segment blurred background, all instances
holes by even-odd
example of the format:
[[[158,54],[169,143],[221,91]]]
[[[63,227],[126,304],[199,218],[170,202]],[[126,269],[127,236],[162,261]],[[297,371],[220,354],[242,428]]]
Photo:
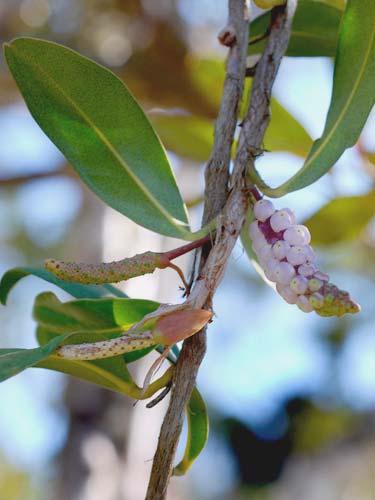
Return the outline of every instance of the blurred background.
[[[318,182],[275,203],[295,210],[300,220],[308,222],[321,265],[341,288],[349,290],[362,306],[362,314],[333,320],[303,313],[282,301],[258,276],[239,243],[235,249],[223,283],[215,299],[216,320],[209,331],[208,352],[199,374],[199,387],[209,406],[211,428],[208,446],[186,477],[172,479],[168,500],[314,500],[375,500],[375,258],[375,115],[371,115],[358,145],[346,152],[330,173]],[[0,38],[2,43],[22,34],[60,42],[111,68],[123,79],[149,115],[166,146],[180,186],[190,210],[193,227],[198,227],[202,210],[204,164],[209,155],[222,84],[226,51],[217,43],[216,34],[226,21],[226,0],[0,0]],[[52,371],[31,369],[0,385],[0,500],[143,500],[166,400],[151,410],[122,396]],[[150,249],[157,251],[173,248],[178,242],[146,231],[110,209],[84,187],[63,157],[32,120],[0,55],[0,274],[17,265],[40,265],[47,256],[91,262],[116,259]],[[299,169],[312,141],[321,135],[330,98],[333,66],[330,59],[284,58],[276,83],[273,124],[264,146],[267,151],[257,162],[263,176],[272,185],[277,185]],[[36,346],[31,310],[34,298],[40,291],[51,290],[66,301],[70,296],[37,278],[27,277],[11,293],[7,307],[0,306],[1,347]],[[167,270],[133,280],[121,287],[132,297],[172,301],[183,300],[174,271]],[[150,364],[150,355],[132,369],[139,382]],[[188,272],[191,262],[187,257],[180,263]]]

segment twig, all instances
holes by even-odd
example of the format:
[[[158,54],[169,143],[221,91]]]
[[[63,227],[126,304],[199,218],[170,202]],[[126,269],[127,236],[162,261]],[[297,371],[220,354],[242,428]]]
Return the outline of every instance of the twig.
[[[231,149],[237,121],[239,105],[243,87],[248,36],[248,23],[245,17],[246,0],[229,0],[228,19],[227,26],[234,32],[235,37],[229,51],[221,105],[215,128],[213,151],[206,168],[206,185],[203,224],[210,220],[218,214],[224,205],[227,197],[227,192],[231,154]],[[178,440],[181,432],[183,417],[183,413],[195,383],[198,370],[206,350],[206,332],[202,331],[189,340],[185,342],[175,372],[175,380],[176,386],[172,391],[170,402],[160,433],[158,445],[155,455],[146,500],[164,500],[172,470],[173,460]]]
[[[287,47],[291,24],[296,4],[296,0],[289,0],[287,8],[274,9],[269,39],[256,71],[249,108],[242,127],[232,176],[229,184],[230,190],[217,230],[215,243],[206,259],[204,255],[200,275],[187,302],[196,307],[210,307],[213,295],[223,276],[227,262],[237,239],[245,218],[250,199],[246,173],[249,166],[256,159],[256,151],[260,149],[269,118],[269,105],[272,86],[282,57]],[[237,119],[238,104],[244,79],[248,33],[248,24],[244,17],[245,2],[241,0],[229,0],[229,25],[235,29],[236,41],[232,47],[228,58],[226,83],[219,116],[215,132],[214,150],[206,171],[206,199],[204,220],[206,221],[217,215],[227,196],[229,159],[236,119],[233,127],[227,127],[234,115]],[[168,409],[160,432],[158,446],[154,459],[146,500],[164,500],[172,468],[172,463],[182,426],[183,413],[195,383],[198,370],[206,349],[205,330],[185,341],[173,377],[174,384]],[[227,89],[232,81],[232,91]]]

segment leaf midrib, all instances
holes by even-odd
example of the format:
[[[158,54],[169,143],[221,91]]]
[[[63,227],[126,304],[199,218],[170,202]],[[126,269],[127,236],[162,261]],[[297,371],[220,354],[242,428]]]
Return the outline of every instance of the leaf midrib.
[[[40,71],[53,86],[66,98],[69,103],[94,131],[107,147],[112,154],[132,179],[138,187],[163,216],[167,219],[170,224],[179,231],[182,236],[187,232],[177,225],[176,224],[177,219],[170,214],[159,202],[130,168],[126,162],[116,150],[109,139],[101,131],[91,119],[59,85],[53,78],[52,76],[44,71],[42,67],[27,60],[28,65],[34,66],[35,69]]]

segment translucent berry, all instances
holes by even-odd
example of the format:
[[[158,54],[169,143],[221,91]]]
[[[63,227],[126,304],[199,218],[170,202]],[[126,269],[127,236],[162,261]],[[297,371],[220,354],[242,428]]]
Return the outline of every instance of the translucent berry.
[[[316,260],[316,256],[314,251],[310,245],[306,245],[305,247],[306,255],[306,263],[309,264],[313,264]]]
[[[299,295],[297,301],[297,305],[301,311],[308,313],[313,311],[313,307],[310,303],[308,298],[305,296],[303,295]]]
[[[285,258],[290,248],[290,246],[287,242],[283,240],[279,240],[273,245],[272,250],[273,254],[276,259],[281,260]]]
[[[282,211],[284,211],[288,212],[291,218],[291,224],[294,225],[296,224],[296,217],[294,211],[293,211],[289,208],[283,208]]]
[[[273,258],[272,248],[271,245],[267,245],[269,244],[265,245],[260,249],[260,250],[258,254],[259,259],[261,263],[261,264],[266,263],[269,259]]]
[[[316,278],[325,282],[328,282],[329,280],[329,275],[325,273],[318,271],[313,275],[315,276],[313,277],[317,277]]]
[[[260,234],[253,238],[253,244],[252,244],[254,251],[258,254],[262,247],[263,247],[269,244],[261,232]]]
[[[286,257],[289,263],[293,265],[293,266],[297,265],[301,265],[305,263],[307,261],[308,251],[306,250],[306,246],[296,245],[291,247],[290,246],[290,250],[287,253]]]
[[[255,220],[250,224],[249,229],[249,234],[252,240],[253,240],[259,235],[263,235],[259,227],[258,223],[259,222]]]
[[[295,276],[291,281],[289,285],[292,291],[299,295],[303,294],[307,291],[308,287],[308,280],[302,276]]]
[[[272,203],[268,200],[263,199],[258,201],[254,204],[253,210],[254,216],[259,220],[263,222],[269,218],[275,211],[275,209]]]
[[[286,229],[292,225],[292,219],[288,211],[284,210],[279,210],[281,211],[277,211],[271,216],[270,221],[271,229],[277,233]]]
[[[320,290],[323,285],[323,281],[320,280],[316,278],[313,278],[308,281],[308,286],[309,290],[313,292],[318,292],[316,291]]]
[[[291,304],[296,304],[298,297],[296,293],[288,286],[277,284],[276,283],[276,288],[281,297],[288,303]]]
[[[314,293],[309,297],[309,301],[313,308],[316,309],[320,309],[324,304],[324,296],[319,293]]]
[[[276,280],[274,273],[275,270],[279,263],[279,261],[273,258],[270,258],[265,264],[263,267],[264,268],[264,272],[267,278],[271,281],[275,282]]]
[[[295,271],[294,267],[290,264],[286,262],[279,262],[277,266],[275,268],[273,273],[275,277],[275,281],[283,285],[288,285],[293,277],[295,276]]]
[[[283,236],[285,241],[286,241],[291,245],[307,245],[311,242],[311,237],[309,231],[305,226],[301,225],[293,225],[286,230]]]
[[[316,266],[312,264],[303,264],[298,267],[298,274],[305,277],[310,277],[314,275],[314,274],[317,270]]]

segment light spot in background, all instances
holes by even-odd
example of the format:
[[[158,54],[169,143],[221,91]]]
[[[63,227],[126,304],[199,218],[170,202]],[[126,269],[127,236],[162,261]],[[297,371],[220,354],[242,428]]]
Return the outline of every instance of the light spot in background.
[[[20,209],[20,218],[24,223],[26,232],[31,240],[39,247],[54,245],[64,234],[68,226],[77,215],[82,203],[82,193],[80,187],[74,180],[60,177],[44,179],[29,182],[20,187],[17,194],[17,198]]]
[[[84,16],[84,11],[82,3],[76,0],[50,0],[51,12],[49,23],[54,33],[61,34],[69,34],[79,30]]]
[[[40,28],[47,22],[50,15],[50,6],[48,0],[23,0],[20,6],[19,11],[19,15],[23,22],[32,28]]]
[[[112,33],[103,38],[99,48],[99,55],[102,60],[110,66],[122,66],[128,59],[132,53],[132,48],[129,39],[122,34],[117,32],[118,33]]]
[[[31,116],[26,106],[22,103],[18,103],[0,108],[0,175],[3,177],[10,176],[23,175],[34,172],[55,170],[65,159],[54,145],[41,130]]]
[[[1,396],[1,414],[0,437],[1,447],[10,462],[19,466],[27,467],[30,471],[34,471],[49,464],[53,457],[62,446],[66,438],[67,426],[66,418],[61,408],[54,407],[52,403],[58,401],[62,393],[61,375],[51,371],[35,369],[32,373],[31,371],[24,372],[2,384],[0,392]]]
[[[364,326],[351,332],[344,345],[343,351],[339,361],[339,381],[345,400],[355,407],[358,410],[363,410],[372,411],[375,407],[375,340],[374,329]]]

